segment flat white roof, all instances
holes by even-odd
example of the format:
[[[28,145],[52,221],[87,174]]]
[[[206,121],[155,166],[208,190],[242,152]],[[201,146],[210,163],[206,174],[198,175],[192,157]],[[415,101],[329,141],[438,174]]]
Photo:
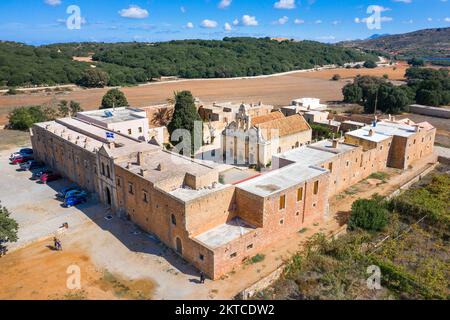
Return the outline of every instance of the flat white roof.
[[[412,126],[402,123],[382,121],[377,123],[376,127],[368,126],[367,126],[362,129],[368,130],[372,129],[377,133],[378,133],[391,136],[397,136],[408,137],[413,135],[416,134],[416,127]]]
[[[266,197],[281,192],[301,183],[309,180],[328,172],[328,171],[322,168],[311,166],[307,166],[302,163],[295,163],[282,168],[281,168],[247,181],[236,185],[237,188],[241,189],[253,194],[263,197]]]
[[[374,133],[371,137],[369,134],[370,129],[374,129],[373,128],[369,127],[371,128],[367,130],[365,128],[352,131],[345,134],[347,135],[359,138],[377,143],[388,139],[390,138],[390,136],[385,134],[381,134],[377,132],[374,130]]]
[[[224,224],[218,226],[194,238],[198,241],[204,244],[210,248],[215,249],[223,246],[234,240],[235,240],[255,230],[256,228],[247,223],[242,219],[237,217]]]

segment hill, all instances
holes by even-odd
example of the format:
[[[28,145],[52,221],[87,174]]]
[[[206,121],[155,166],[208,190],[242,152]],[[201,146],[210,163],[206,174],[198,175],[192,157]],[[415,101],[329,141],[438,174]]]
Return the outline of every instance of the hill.
[[[105,71],[109,76],[108,85],[130,85],[146,82],[162,76],[176,76],[184,78],[228,78],[232,77],[266,75],[282,72],[304,69],[331,64],[341,65],[345,63],[375,59],[373,56],[354,49],[308,41],[296,42],[284,41],[280,42],[265,38],[226,38],[222,40],[189,40],[158,43],[78,43],[58,44],[36,47],[14,42],[0,42],[0,86],[52,85],[74,83],[78,82],[85,71],[93,67]],[[74,61],[73,56],[92,56],[95,62]]]
[[[414,57],[423,58],[450,58],[450,28],[438,28],[436,29],[426,29],[404,34],[394,35],[387,35],[377,36],[371,39],[346,42],[340,43],[343,47],[377,51],[386,54],[396,56],[399,58],[410,58]]]

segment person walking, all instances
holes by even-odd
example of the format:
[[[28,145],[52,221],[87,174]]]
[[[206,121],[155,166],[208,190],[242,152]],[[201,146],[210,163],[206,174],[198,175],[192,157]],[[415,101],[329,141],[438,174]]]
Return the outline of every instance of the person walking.
[[[200,275],[200,284],[204,284],[205,282],[205,276],[203,272],[201,272]]]

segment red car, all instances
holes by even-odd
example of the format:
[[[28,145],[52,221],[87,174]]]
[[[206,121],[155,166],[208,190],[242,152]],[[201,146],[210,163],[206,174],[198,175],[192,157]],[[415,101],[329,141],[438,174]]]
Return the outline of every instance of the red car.
[[[27,163],[29,161],[35,160],[33,156],[20,156],[11,160],[11,164],[16,165],[16,164]]]
[[[53,173],[47,173],[43,174],[40,178],[40,182],[45,184],[45,183],[58,180],[61,178],[61,175],[57,173]]]

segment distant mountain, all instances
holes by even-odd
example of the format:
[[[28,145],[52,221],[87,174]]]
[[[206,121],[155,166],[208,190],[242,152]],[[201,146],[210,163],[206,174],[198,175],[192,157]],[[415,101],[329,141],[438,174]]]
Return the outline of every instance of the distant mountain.
[[[436,29],[426,29],[404,34],[394,35],[375,35],[365,40],[360,40],[344,42],[340,43],[341,46],[347,47],[378,51],[387,54],[398,56],[402,58],[409,58],[413,57],[426,58],[450,58],[450,28],[438,28]]]
[[[373,35],[366,39],[366,40],[370,40],[377,39],[381,37],[389,36],[389,34],[375,34]]]

